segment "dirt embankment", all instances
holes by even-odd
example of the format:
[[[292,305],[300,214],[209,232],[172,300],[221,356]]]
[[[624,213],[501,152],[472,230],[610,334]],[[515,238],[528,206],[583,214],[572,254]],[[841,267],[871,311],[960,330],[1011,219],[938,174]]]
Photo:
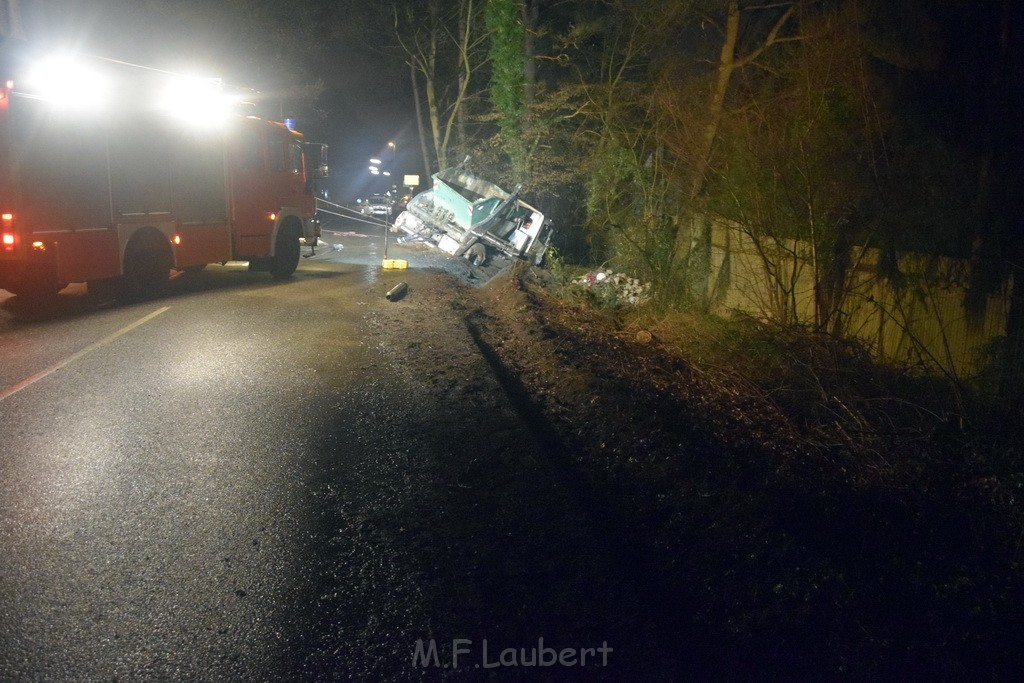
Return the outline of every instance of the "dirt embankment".
[[[649,579],[649,603],[667,641],[680,644],[675,656],[718,675],[836,676],[1004,675],[1024,669],[1024,650],[1019,649],[1024,579],[1019,562],[1024,526],[1015,483],[987,474],[993,463],[966,439],[947,439],[937,433],[906,439],[894,423],[891,438],[854,439],[841,429],[832,436],[805,423],[793,399],[773,400],[738,377],[701,366],[679,348],[624,327],[613,317],[551,297],[522,269],[461,295],[468,326],[563,480]],[[1020,469],[1019,451],[1010,448],[1000,456],[1005,467]]]

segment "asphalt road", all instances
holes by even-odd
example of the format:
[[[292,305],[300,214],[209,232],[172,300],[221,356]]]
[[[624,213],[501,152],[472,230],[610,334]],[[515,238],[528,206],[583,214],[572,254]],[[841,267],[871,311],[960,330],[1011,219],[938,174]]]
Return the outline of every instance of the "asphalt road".
[[[0,415],[0,548],[1,678],[89,679],[222,676],[271,677],[295,668],[286,656],[307,631],[308,616],[296,608],[308,601],[312,505],[309,477],[314,473],[325,412],[343,408],[355,378],[343,371],[360,365],[366,355],[359,302],[372,295],[377,274],[361,267],[308,262],[291,281],[277,283],[238,264],[175,280],[167,297],[134,306],[111,305],[72,289],[47,313],[21,311],[16,300],[8,300],[0,334]],[[323,376],[324,364],[336,364],[340,372]]]
[[[633,595],[604,556],[599,532],[552,473],[523,421],[480,354],[457,313],[434,288],[436,255],[417,247],[393,247],[390,256],[410,259],[410,271],[381,271],[381,231],[357,224],[334,224],[314,258],[305,259],[294,277],[280,283],[235,263],[176,278],[163,298],[124,306],[70,287],[46,310],[7,297],[0,308],[0,680],[198,679],[416,679],[447,673],[521,672],[519,665],[491,669],[504,645],[538,646],[538,639],[583,651],[628,632],[640,640]],[[409,297],[393,304],[383,294],[400,280],[410,283]],[[588,653],[587,667],[562,667],[562,673],[602,671],[601,653]],[[428,650],[436,638],[437,659],[416,662],[417,640]]]

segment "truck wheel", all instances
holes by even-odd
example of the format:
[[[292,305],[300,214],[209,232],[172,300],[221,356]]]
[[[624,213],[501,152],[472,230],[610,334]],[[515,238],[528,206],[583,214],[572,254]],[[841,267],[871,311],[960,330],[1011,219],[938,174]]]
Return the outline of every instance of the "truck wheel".
[[[119,291],[119,283],[117,278],[109,278],[111,279],[93,280],[87,281],[87,290],[90,296],[96,297],[100,299],[106,299],[117,298]]]
[[[472,246],[466,251],[465,255],[472,265],[479,267],[484,265],[487,255],[486,247],[482,244],[478,243]]]
[[[167,282],[172,265],[172,257],[169,246],[163,236],[150,232],[134,238],[126,251],[124,270],[125,295],[130,298],[145,298],[159,294]]]
[[[299,262],[301,249],[299,241],[301,233],[290,225],[283,228],[278,235],[275,248],[275,253],[270,266],[270,272],[274,278],[284,278],[292,275],[295,271]]]

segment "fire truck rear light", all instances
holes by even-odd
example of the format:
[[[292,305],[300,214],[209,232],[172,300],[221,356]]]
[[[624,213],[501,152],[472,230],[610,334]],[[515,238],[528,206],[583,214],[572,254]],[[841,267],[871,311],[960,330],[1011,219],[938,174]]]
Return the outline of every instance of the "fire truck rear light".
[[[180,235],[176,234],[172,237],[172,242],[176,245],[180,245],[182,240]]]
[[[275,213],[269,213],[268,216],[269,220],[274,221],[277,219],[277,214]]]
[[[12,230],[13,213],[4,213],[0,215],[0,221],[2,221],[2,226],[3,232],[0,238],[0,245],[5,252],[10,252],[14,251],[16,243],[16,237]]]

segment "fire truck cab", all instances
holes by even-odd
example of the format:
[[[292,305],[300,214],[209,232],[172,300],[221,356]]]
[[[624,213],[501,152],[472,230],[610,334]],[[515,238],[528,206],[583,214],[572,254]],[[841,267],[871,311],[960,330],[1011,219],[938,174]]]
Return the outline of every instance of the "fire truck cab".
[[[152,293],[167,281],[170,269],[191,270],[231,260],[249,261],[251,269],[270,271],[276,277],[290,276],[299,262],[301,241],[314,244],[319,234],[314,201],[317,180],[327,176],[326,145],[310,143],[283,124],[220,110],[196,110],[182,117],[159,105],[159,88],[171,82],[165,75],[108,82],[107,93],[94,92],[82,86],[83,73],[66,73],[62,76],[77,89],[78,103],[51,93],[43,79],[27,74],[21,87],[17,68],[8,68],[0,85],[0,287],[22,295],[52,295],[71,282],[120,281],[128,294]],[[115,106],[105,109],[92,105],[90,98],[114,93]],[[217,93],[216,84],[206,81],[199,84],[210,93]],[[117,101],[116,91],[132,93]]]

